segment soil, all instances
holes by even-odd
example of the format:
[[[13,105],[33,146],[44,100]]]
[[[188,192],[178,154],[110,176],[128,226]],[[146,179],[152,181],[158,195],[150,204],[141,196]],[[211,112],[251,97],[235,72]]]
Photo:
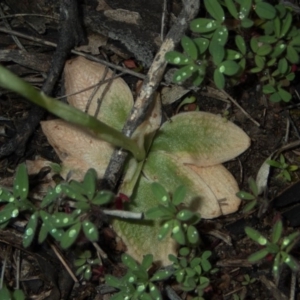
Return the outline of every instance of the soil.
[[[211,283],[204,293],[203,299],[300,299],[298,273],[295,280],[288,266],[282,269],[279,284],[275,286],[272,274],[272,257],[268,257],[257,264],[251,265],[246,258],[261,248],[248,238],[244,231],[245,226],[251,226],[269,238],[273,224],[281,218],[284,224],[284,235],[297,231],[300,224],[299,217],[300,210],[299,205],[300,197],[296,197],[295,201],[286,206],[290,198],[284,194],[290,187],[295,186],[292,195],[299,194],[299,171],[292,172],[292,178],[289,182],[278,176],[279,170],[271,169],[266,192],[255,209],[247,213],[242,213],[242,208],[234,214],[213,220],[202,220],[200,229],[204,250],[213,250],[212,265],[220,270],[210,277]],[[261,92],[258,77],[248,77],[245,82],[226,90],[261,126],[255,125],[241,110],[231,103],[211,97],[204,89],[188,94],[195,96],[200,110],[222,115],[233,122],[244,130],[251,139],[251,147],[236,159],[225,164],[236,179],[241,190],[249,191],[248,177],[255,178],[264,161],[275,151],[283,146],[299,140],[297,129],[300,125],[299,116],[299,99],[296,92],[291,103],[271,103]],[[109,299],[108,295],[96,294],[104,280],[103,274],[112,272],[116,275],[121,275],[124,271],[118,262],[124,245],[116,239],[114,232],[106,225],[101,229],[102,247],[107,253],[112,254],[105,262],[105,269],[95,269],[90,283],[82,280],[74,285],[72,280],[52,249],[47,243],[27,249],[22,248],[22,224],[14,224],[0,231],[0,254],[5,283],[11,288],[16,286],[17,279],[18,259],[21,259],[20,287],[24,290],[29,299]],[[89,16],[84,20],[88,36],[93,32],[109,38],[97,54],[92,54],[117,64],[125,60],[143,65],[146,71],[152,61],[154,52],[158,49],[162,6],[161,1],[123,1],[110,0],[105,3],[113,9],[124,9],[139,13],[142,19],[137,25],[108,20],[104,12],[95,10],[103,2],[97,1],[86,1],[82,4],[85,16],[89,12]],[[18,59],[21,54],[11,36],[0,31],[0,60],[15,73],[40,88],[53,53],[53,49],[24,39],[19,39],[27,51],[23,59]],[[39,126],[28,141],[25,153],[21,156],[13,154],[0,160],[0,179],[2,185],[12,186],[12,178],[18,164],[28,159],[33,160],[37,156],[59,163],[59,159],[47,141]],[[2,89],[0,93],[0,146],[4,145],[18,130],[18,124],[27,117],[31,104],[17,96]],[[13,29],[51,41],[57,42],[57,20],[40,17],[31,17],[31,19],[17,18],[8,19]],[[3,8],[5,14],[24,13],[48,14],[58,19],[58,4],[54,1],[25,1],[7,1]],[[285,150],[283,154],[289,164],[299,166],[299,151],[296,147]],[[130,86],[134,87],[138,79],[127,74],[124,78]],[[291,253],[299,262],[300,256],[300,245],[296,244]],[[180,4],[175,1],[169,9],[176,16],[180,10]],[[164,110],[173,115],[182,99]],[[172,286],[181,299],[192,299],[174,285]],[[61,81],[53,94],[57,97],[63,94]],[[256,282],[246,285],[242,284],[248,274]],[[74,259],[74,253],[63,253],[68,262]],[[292,84],[291,89],[297,91],[297,79]],[[190,105],[181,109],[193,110],[196,106]],[[135,48],[134,42],[143,46]],[[0,19],[1,26],[7,26],[4,22]],[[235,293],[241,298],[233,298]]]

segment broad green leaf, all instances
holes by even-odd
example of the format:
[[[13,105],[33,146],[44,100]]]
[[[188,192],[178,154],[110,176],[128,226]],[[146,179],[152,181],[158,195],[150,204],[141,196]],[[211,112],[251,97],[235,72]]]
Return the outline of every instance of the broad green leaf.
[[[214,19],[220,22],[223,22],[225,19],[225,15],[223,9],[220,4],[218,0],[204,0],[204,4],[207,11]]]
[[[250,41],[250,45],[253,52],[255,53],[257,52],[259,47],[258,44],[258,38],[256,37],[252,37]]]
[[[112,275],[107,275],[106,274],[105,279],[107,285],[112,287],[119,288],[121,284],[121,280],[118,278]]]
[[[184,50],[188,57],[193,58],[191,59],[196,60],[198,57],[198,53],[197,48],[193,40],[190,38],[186,36],[183,36],[181,40],[181,44]]]
[[[154,141],[150,150],[152,154],[157,151],[164,151],[169,154],[173,155],[183,163],[194,164],[198,166],[208,166],[218,164],[233,158],[240,154],[248,148],[250,140],[246,134],[238,127],[229,121],[225,122],[222,117],[204,112],[190,112],[179,114],[171,118],[171,120],[164,123],[158,132],[157,136]]]
[[[276,15],[276,11],[273,5],[270,4],[266,2],[259,2],[255,4],[255,8],[254,9],[256,13],[260,18],[265,19],[273,19]]]
[[[152,284],[154,283],[149,283],[149,287],[150,291],[151,299],[160,300],[162,300],[163,299],[159,290],[156,285]]]
[[[175,243],[169,236],[161,241],[158,240],[158,234],[161,226],[159,221],[145,220],[129,220],[115,219],[113,222],[113,227],[128,247],[127,253],[137,260],[141,262],[144,254],[149,253],[153,254],[155,261],[161,261],[165,266],[168,262],[168,254],[172,253],[175,254]],[[127,204],[125,208],[135,212],[145,212],[149,209],[158,205],[159,201],[153,195],[151,188],[152,181],[147,180],[143,175],[139,180],[134,193],[133,193],[131,202]]]
[[[13,193],[15,197],[20,197],[21,201],[22,200],[26,199],[29,191],[29,187],[27,171],[26,166],[23,162],[23,164],[20,164],[17,169],[14,181]]]
[[[73,94],[66,99],[73,106],[83,111],[87,111],[91,115],[96,115],[101,121],[119,131],[121,131],[130,113],[133,103],[133,97],[131,91],[123,79],[119,78],[114,79],[111,84],[107,83],[101,85],[95,89],[86,89],[98,83],[105,74],[107,79],[113,76],[113,72],[103,65],[78,57],[66,63],[64,72],[65,94]],[[92,167],[96,170],[99,177],[103,177],[107,165],[111,157],[114,148],[111,144],[99,140],[75,126],[61,120],[41,121],[42,129],[51,145],[52,145],[62,162],[62,176],[65,178],[69,171],[72,170],[72,179],[77,179],[82,180],[82,176],[88,169]],[[91,102],[87,103],[90,96],[93,96]],[[108,84],[110,84],[108,91],[104,92]],[[102,99],[100,105],[97,99]],[[84,92],[78,93],[76,92],[84,90]]]
[[[83,231],[87,239],[92,242],[96,242],[98,239],[99,238],[98,231],[97,227],[91,222],[89,221],[83,221],[82,226]]]
[[[264,68],[265,64],[265,58],[258,55],[255,55],[254,60],[257,67],[257,68],[262,69]]]
[[[46,195],[43,199],[40,206],[42,208],[48,207],[47,206],[52,204],[58,197],[60,193],[60,186],[58,186],[55,188],[50,187]]]
[[[273,58],[276,58],[280,56],[285,50],[287,47],[287,45],[285,43],[281,42],[279,42],[275,47],[271,53],[270,52],[270,56]]]
[[[220,24],[220,23],[216,21],[211,19],[198,18],[193,20],[190,23],[190,28],[193,32],[200,33],[204,33],[214,31]]]
[[[225,60],[237,60],[242,58],[243,57],[241,53],[237,51],[229,49],[225,49]]]
[[[274,32],[277,38],[279,38],[280,37],[281,29],[282,24],[280,19],[278,15],[273,21],[274,27]]]
[[[167,270],[160,270],[158,271],[152,276],[151,281],[160,281],[168,279],[172,274],[173,273]]]
[[[268,36],[260,36],[258,37],[258,41],[266,44],[271,44],[276,43],[278,39],[274,36],[266,35]]]
[[[60,244],[63,249],[66,249],[70,247],[76,240],[81,230],[81,223],[79,222],[72,226],[62,235],[61,239]]]
[[[220,72],[219,69],[216,69],[214,72],[214,78],[213,76],[214,82],[215,84],[218,89],[224,89],[225,85],[225,78],[223,74],[223,73]]]
[[[173,226],[172,233],[172,237],[177,243],[181,245],[185,245],[186,244],[186,240],[184,231],[182,227],[179,222],[179,224],[176,224],[174,228]]]
[[[92,275],[91,268],[92,267],[88,265],[85,270],[84,275],[84,279],[86,280],[90,280],[90,279]]]
[[[4,206],[0,212],[0,224],[8,222],[9,220],[18,216],[19,212],[19,211],[13,203],[9,203]]]
[[[300,35],[296,35],[298,36],[293,37],[290,43],[290,45],[300,46]]]
[[[18,289],[14,291],[13,294],[13,300],[25,300],[25,296],[23,291],[19,289]],[[0,298],[4,300],[6,298]]]
[[[126,254],[123,254],[121,259],[122,259],[123,264],[127,267],[132,271],[138,270],[138,264],[135,260],[134,258],[129,255],[125,253]]]
[[[46,239],[48,235],[49,230],[47,229],[49,229],[45,224],[44,222],[41,226],[38,238],[38,241],[40,244],[44,242]]]
[[[155,207],[153,207],[149,209],[149,210],[145,212],[146,219],[152,220],[161,219],[168,219],[173,217],[173,214],[171,210],[166,207],[161,205]]]
[[[151,266],[153,263],[153,255],[151,254],[146,254],[148,255],[144,255],[143,260],[141,264],[141,266],[145,269],[143,270],[148,270]]]
[[[77,189],[74,188],[70,185],[66,184],[62,184],[61,187],[62,190],[65,195],[72,199],[82,202],[86,202],[89,200],[86,197],[79,193]]]
[[[166,61],[172,64],[177,65],[186,65],[192,62],[190,58],[189,58],[185,55],[179,52],[175,51],[170,51],[165,54]]]
[[[34,212],[36,213],[32,214],[27,224],[23,238],[23,245],[25,248],[29,246],[32,242],[35,235],[35,232],[38,224],[38,220],[39,212]]]
[[[226,42],[227,44],[228,36],[228,30],[226,26],[219,26],[215,31],[211,40],[211,43],[214,42],[217,44],[222,45],[220,46],[225,46]]]
[[[258,187],[256,182],[251,176],[248,181],[249,186],[251,191],[252,191],[253,195],[258,196],[259,192],[258,194]]]

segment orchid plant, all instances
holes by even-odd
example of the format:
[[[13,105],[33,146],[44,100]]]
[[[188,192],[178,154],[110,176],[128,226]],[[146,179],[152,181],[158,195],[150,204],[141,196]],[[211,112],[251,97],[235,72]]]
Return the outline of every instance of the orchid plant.
[[[108,88],[106,83],[96,87],[94,91],[86,88],[96,84],[101,80],[112,77],[113,73],[102,65],[80,57],[67,62],[64,70],[66,93],[71,95],[67,99],[70,105],[64,105],[38,92],[23,81],[1,67],[0,72],[0,85],[19,93],[28,99],[44,107],[64,120],[59,119],[41,122],[42,129],[62,162],[62,176],[66,177],[71,169],[73,179],[81,180],[88,169],[92,168],[96,170],[98,177],[102,177],[115,146],[121,147],[132,152],[133,156],[128,161],[120,191],[132,199],[126,206],[127,210],[144,212],[158,205],[158,200],[152,196],[151,183],[158,182],[169,191],[173,191],[179,186],[184,185],[187,189],[184,205],[189,209],[200,214],[202,218],[213,218],[231,213],[238,209],[241,200],[236,196],[238,188],[235,178],[220,164],[236,157],[247,149],[250,141],[248,136],[237,126],[219,116],[204,112],[191,112],[175,115],[161,126],[161,104],[158,95],[145,121],[139,126],[131,139],[121,134],[121,130],[130,114],[133,104],[132,94],[126,83],[120,78],[113,79]],[[160,221],[145,220],[131,221],[118,219],[113,222],[114,228],[127,245],[129,255],[141,262],[143,254],[149,253],[164,264],[168,262],[168,255],[176,252],[176,245],[170,236],[159,242],[157,238],[160,227]],[[14,86],[7,81],[15,81]],[[83,93],[74,93],[83,90]]]

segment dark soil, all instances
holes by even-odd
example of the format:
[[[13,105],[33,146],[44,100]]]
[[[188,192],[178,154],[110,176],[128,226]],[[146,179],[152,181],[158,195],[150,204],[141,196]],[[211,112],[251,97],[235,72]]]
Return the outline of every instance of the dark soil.
[[[203,220],[199,229],[202,234],[203,249],[213,251],[212,264],[220,270],[210,277],[211,283],[204,295],[204,299],[234,299],[233,294],[239,295],[241,299],[300,299],[298,274],[293,285],[292,274],[289,268],[284,267],[277,287],[272,276],[272,256],[253,266],[247,261],[247,257],[261,248],[246,236],[244,230],[245,226],[251,226],[266,236],[270,236],[272,227],[278,219],[282,218],[284,225],[284,236],[296,230],[300,225],[300,195],[288,208],[284,204],[290,200],[284,196],[274,204],[273,200],[295,183],[295,194],[300,193],[298,188],[299,172],[293,172],[291,183],[277,177],[279,171],[272,168],[265,197],[257,208],[249,213],[238,212],[232,215],[212,220]],[[18,280],[29,299],[110,299],[107,295],[97,294],[99,285],[103,283],[103,275],[107,273],[122,274],[123,270],[117,262],[124,247],[121,242],[115,240],[115,235],[108,226],[101,229],[102,239],[101,245],[110,257],[105,263],[105,270],[95,270],[92,282],[74,283],[48,244],[38,245],[28,249],[22,247],[23,224],[16,224],[0,231],[0,255],[5,283],[11,288],[15,287]],[[253,77],[233,88],[228,88],[227,92],[259,123],[260,128],[250,120],[234,105],[203,95],[201,91],[190,93],[197,98],[197,104],[201,110],[223,115],[226,110],[230,113],[226,117],[242,128],[251,137],[251,147],[236,159],[225,164],[237,180],[241,190],[250,191],[247,182],[249,177],[255,178],[263,162],[275,151],[281,147],[299,139],[299,135],[296,129],[300,127],[299,114],[299,100],[295,94],[291,103],[273,104],[261,93],[258,78]],[[114,62],[132,58],[147,68],[151,64],[154,54],[159,46],[158,38],[160,31],[162,5],[161,1],[105,1],[113,9],[123,9],[139,12],[143,20],[137,25],[130,25],[108,20],[104,13],[95,10],[101,1],[85,0],[83,4],[83,14],[88,15],[84,21],[88,36],[92,31],[110,37],[107,43],[96,56]],[[23,61],[17,59],[20,53],[15,52],[18,48],[10,35],[0,31],[0,59],[1,63],[23,78],[40,88],[44,78],[42,72],[46,71],[50,63],[53,49],[24,39],[19,39],[28,52]],[[26,160],[40,156],[52,161],[60,162],[39,127],[28,141],[25,153],[21,156],[13,154],[0,160],[0,185],[12,186],[11,178],[18,164]],[[27,116],[31,104],[12,93],[0,89],[0,146],[4,145],[18,130],[18,123]],[[57,20],[40,17],[31,17],[31,19],[17,18],[8,19],[13,29],[45,40],[57,42]],[[16,1],[8,0],[3,8],[5,14],[24,13],[34,13],[45,14],[58,18],[58,4],[54,1]],[[286,161],[290,164],[299,165],[299,149],[290,147],[284,154]],[[177,16],[181,8],[176,0],[168,9]],[[127,74],[124,78],[132,88],[138,79]],[[245,274],[255,279],[254,283],[243,285]],[[74,258],[74,253],[63,253],[69,265]],[[63,92],[61,82],[56,88],[54,95],[59,97]],[[299,261],[299,244],[292,251],[293,256]],[[165,111],[175,113],[177,102]],[[21,259],[21,273],[17,277],[18,259]],[[191,298],[178,290],[181,300]],[[297,89],[296,79],[291,88]],[[0,18],[0,26],[7,26]],[[135,48],[134,42],[142,47]],[[29,64],[29,54],[33,62]],[[291,125],[287,131],[287,121]],[[217,235],[210,232],[213,228]],[[289,298],[294,291],[295,297]]]

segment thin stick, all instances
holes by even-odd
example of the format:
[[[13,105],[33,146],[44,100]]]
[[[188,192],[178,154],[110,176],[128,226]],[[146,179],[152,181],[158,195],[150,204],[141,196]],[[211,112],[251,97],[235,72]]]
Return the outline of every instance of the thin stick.
[[[143,213],[132,212],[128,211],[116,210],[110,210],[104,209],[103,212],[104,213],[107,215],[123,218],[130,219],[143,219]]]
[[[78,55],[85,57],[90,60],[101,63],[102,64],[117,70],[136,77],[141,79],[145,79],[146,76],[142,74],[133,71],[113,64],[101,59],[96,58],[92,56],[76,50],[71,50],[72,53]],[[9,30],[3,27],[0,27],[0,32],[1,32],[13,35],[42,44],[48,46],[57,48],[57,44],[52,42],[46,41],[45,40],[30,36],[13,30]]]
[[[67,271],[74,281],[74,282],[78,283],[79,282],[75,275],[70,268],[62,256],[59,252],[57,248],[53,243],[49,242],[50,246],[56,255],[57,257],[63,265]]]
[[[227,98],[231,100],[233,104],[237,106],[242,112],[244,114],[257,126],[259,127],[261,126],[256,120],[251,117],[251,115],[242,108],[235,99],[230,96],[226,91],[222,89],[223,90],[220,90]]]

